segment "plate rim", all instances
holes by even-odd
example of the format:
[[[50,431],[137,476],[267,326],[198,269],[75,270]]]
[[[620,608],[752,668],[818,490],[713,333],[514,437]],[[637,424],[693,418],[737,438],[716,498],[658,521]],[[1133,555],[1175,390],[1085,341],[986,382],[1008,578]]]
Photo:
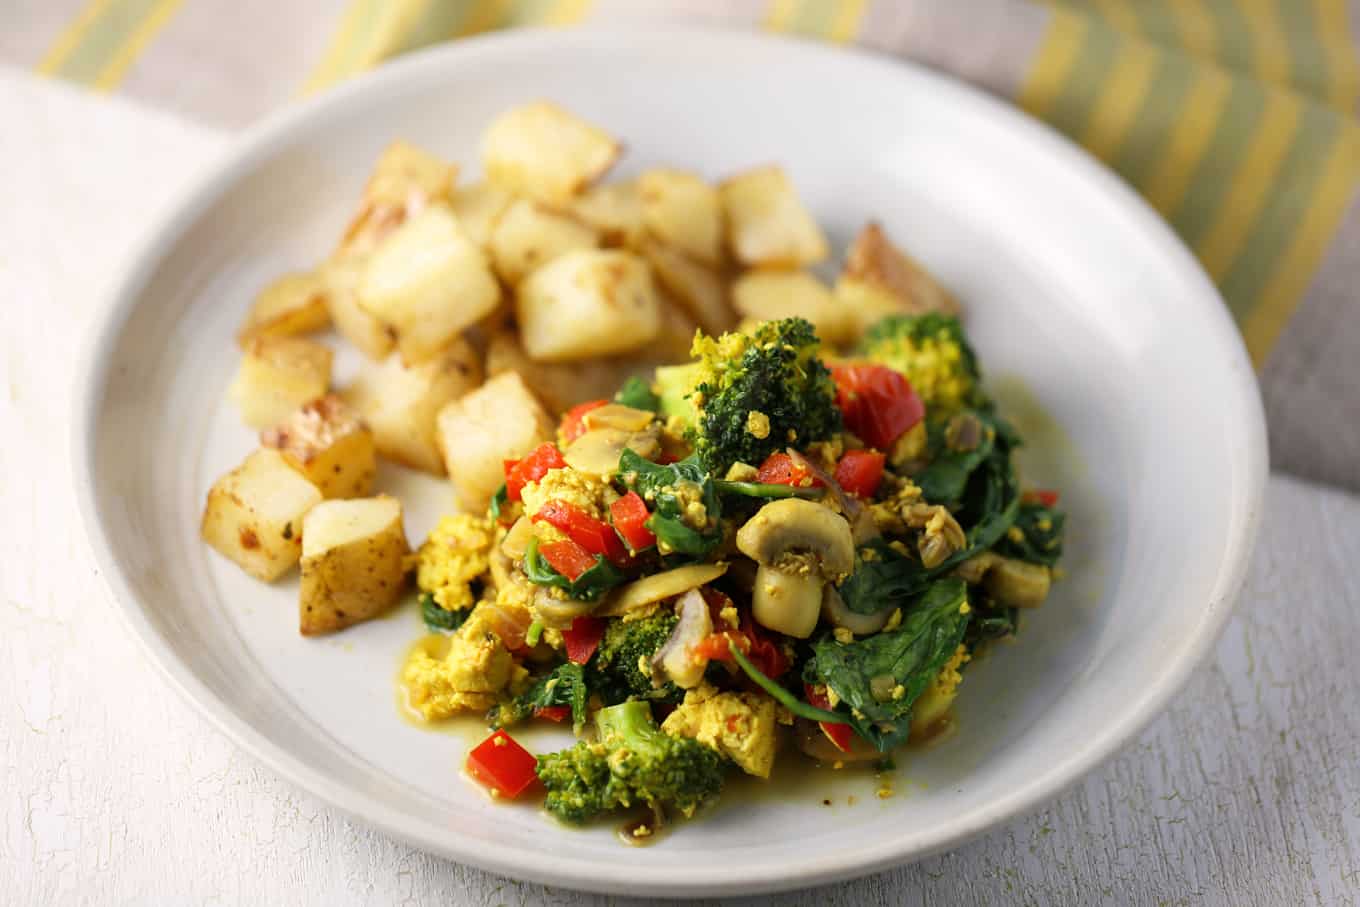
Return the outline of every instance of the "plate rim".
[[[1046,804],[1119,752],[1159,715],[1219,639],[1241,590],[1260,525],[1268,463],[1264,414],[1257,382],[1240,335],[1217,288],[1166,222],[1113,171],[1053,128],[975,86],[911,60],[794,37],[695,24],[645,26],[587,25],[567,30],[547,28],[514,29],[438,45],[405,56],[308,101],[286,107],[244,131],[219,154],[209,159],[144,232],[110,287],[77,357],[70,450],[77,509],[99,575],[124,625],[173,689],[215,728],[285,780],[353,818],[421,850],[509,877],[580,890],[629,895],[645,884],[651,893],[673,896],[735,895],[793,889],[865,875],[954,848],[998,825]],[[403,824],[404,813],[389,808],[379,799],[311,771],[308,764],[255,729],[215,695],[161,638],[124,574],[99,515],[94,461],[100,401],[115,342],[165,251],[187,227],[281,141],[356,97],[456,61],[541,50],[588,49],[623,40],[636,47],[640,42],[699,42],[728,54],[755,47],[875,70],[878,78],[897,78],[903,70],[1032,141],[1132,217],[1139,232],[1155,243],[1158,255],[1200,286],[1191,304],[1205,308],[1242,417],[1241,477],[1227,546],[1194,640],[1123,715],[1069,753],[1039,779],[987,807],[971,823],[959,823],[920,846],[882,845],[852,859],[798,860],[796,867],[762,863],[763,874],[720,868],[698,879],[672,867],[632,870],[616,864],[607,875],[598,860],[538,852],[528,863],[517,846],[461,840],[455,832],[433,841]]]

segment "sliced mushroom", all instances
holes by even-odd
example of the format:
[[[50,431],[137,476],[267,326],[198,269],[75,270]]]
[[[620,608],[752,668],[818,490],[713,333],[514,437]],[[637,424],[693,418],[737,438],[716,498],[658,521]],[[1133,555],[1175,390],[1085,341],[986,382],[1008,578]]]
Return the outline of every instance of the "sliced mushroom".
[[[958,565],[954,571],[954,575],[964,579],[967,583],[976,585],[982,582],[988,571],[1000,561],[1000,556],[990,551],[984,551],[969,558]]]
[[[534,537],[533,523],[529,517],[521,516],[511,527],[501,540],[500,549],[502,553],[513,560],[517,560],[523,557],[527,549],[528,544]]]
[[[823,578],[838,580],[853,571],[854,546],[849,525],[844,518],[822,504],[798,498],[775,500],[763,506],[737,533],[736,543],[739,550],[763,566],[776,566],[789,555],[808,552],[817,558]]]
[[[666,599],[675,597],[721,577],[727,570],[727,564],[696,564],[681,567],[644,577],[620,587],[593,613],[598,616],[614,617]]]
[[[575,618],[592,614],[597,604],[574,599],[562,599],[551,594],[548,588],[538,587],[534,595],[532,610],[537,618],[547,627],[558,629],[566,629],[570,627]]]
[[[849,610],[834,585],[828,584],[824,588],[821,609],[821,616],[834,627],[847,629],[857,636],[869,635],[880,631],[887,623],[896,608],[890,607],[871,614],[862,614]]]
[[[983,581],[983,588],[1003,605],[1020,608],[1036,608],[1041,606],[1049,594],[1051,582],[1051,573],[1045,566],[1007,558],[999,558],[997,562],[986,574]]]
[[[640,431],[648,427],[657,416],[650,411],[638,409],[615,403],[610,403],[589,411],[581,418],[587,430],[610,428],[633,432]]]
[[[773,567],[763,565],[758,568],[752,596],[752,616],[757,623],[769,629],[800,639],[809,638],[816,626],[822,605],[824,581],[817,573],[801,574],[789,573]]]
[[[656,455],[660,448],[657,430],[630,431],[616,428],[600,428],[586,432],[568,445],[563,452],[563,458],[571,466],[579,471],[599,476],[611,476],[617,471],[619,459],[625,448],[630,448],[646,459]]]

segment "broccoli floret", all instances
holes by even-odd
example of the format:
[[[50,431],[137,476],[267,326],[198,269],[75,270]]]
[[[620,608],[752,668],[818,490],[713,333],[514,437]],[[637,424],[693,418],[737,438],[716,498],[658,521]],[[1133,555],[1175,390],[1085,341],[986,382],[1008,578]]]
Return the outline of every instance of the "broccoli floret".
[[[985,402],[979,386],[979,371],[975,355],[958,320],[954,317],[937,313],[890,316],[879,321],[866,332],[859,351],[862,355],[902,372],[928,408],[945,411],[982,406]]]
[[[762,323],[751,334],[727,333],[717,338],[698,335],[692,351],[700,366],[688,400],[695,408],[692,443],[707,469],[722,476],[734,462],[758,464],[774,452],[827,439],[841,429],[841,417],[829,371],[818,357],[820,344],[812,325],[802,318],[792,318]]]
[[[685,692],[670,682],[654,687],[650,672],[643,669],[642,665],[649,665],[655,653],[668,639],[679,619],[670,609],[660,609],[654,614],[638,620],[612,620],[607,625],[599,646],[587,669],[589,688],[607,704],[616,704],[631,699],[643,699],[667,703],[678,703]]]
[[[648,702],[632,701],[602,709],[595,715],[599,742],[581,742],[563,751],[538,756],[537,774],[547,791],[545,806],[550,813],[571,824],[581,824],[613,810],[639,805],[675,809],[687,815],[720,792],[724,779],[726,762],[716,751],[691,739],[666,735],[657,728]]]

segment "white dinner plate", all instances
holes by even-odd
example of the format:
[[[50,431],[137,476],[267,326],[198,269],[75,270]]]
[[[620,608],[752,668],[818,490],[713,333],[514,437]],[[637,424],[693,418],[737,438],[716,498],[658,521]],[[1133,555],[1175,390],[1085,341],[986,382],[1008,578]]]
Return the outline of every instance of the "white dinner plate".
[[[1165,224],[1119,180],[1066,141],[1002,103],[947,78],[898,61],[754,34],[670,28],[504,33],[414,55],[250,131],[153,232],[114,290],[85,359],[75,433],[76,484],[94,552],[131,629],[179,690],[246,750],[319,797],[418,847],[514,877],[601,891],[676,895],[725,894],[797,887],[869,872],[949,847],[1048,800],[1130,740],[1173,696],[1222,628],[1244,573],[1260,512],[1266,467],[1263,419],[1251,367],[1219,294]],[[1021,637],[970,666],[957,707],[957,732],[934,746],[902,755],[892,797],[879,800],[872,775],[828,772],[760,793],[743,783],[711,813],[650,848],[624,849],[609,826],[571,832],[529,807],[499,806],[459,773],[469,734],[435,734],[408,724],[395,709],[394,678],[404,650],[422,631],[413,607],[326,639],[296,635],[296,580],[260,585],[207,549],[196,532],[206,489],[256,443],[223,397],[238,357],[233,333],[256,290],[280,272],[312,266],[331,250],[382,147],[401,136],[476,170],[478,135],[494,115],[515,103],[552,98],[624,139],[628,149],[617,173],[668,163],[715,178],[758,163],[782,162],[839,251],[865,219],[876,218],[961,297],[989,384],[1029,442],[1021,461],[1031,484],[1060,488],[1069,514],[1066,576],[1043,609],[1026,616]],[[452,501],[447,483],[388,469],[380,481],[407,503],[410,537],[418,540]]]

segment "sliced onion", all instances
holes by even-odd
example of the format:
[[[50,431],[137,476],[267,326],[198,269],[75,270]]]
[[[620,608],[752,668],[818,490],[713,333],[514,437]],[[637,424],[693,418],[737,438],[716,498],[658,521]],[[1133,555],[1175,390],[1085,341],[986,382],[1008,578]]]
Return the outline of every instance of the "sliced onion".
[[[670,636],[652,658],[653,673],[661,679],[668,679],[685,689],[693,688],[702,681],[708,659],[696,658],[691,651],[699,642],[711,634],[713,628],[708,606],[698,590],[692,589],[679,600],[679,620]]]
[[[804,455],[790,447],[787,452],[794,463],[820,480],[826,487],[830,496],[835,500],[840,510],[851,526],[852,537],[856,545],[862,545],[875,538],[880,534],[869,510],[855,497],[845,493],[833,477]]]
[[[880,631],[886,624],[896,608],[890,607],[871,614],[860,614],[849,609],[833,585],[827,584],[824,589],[821,610],[822,618],[835,627],[847,629],[857,636],[869,635]]]

